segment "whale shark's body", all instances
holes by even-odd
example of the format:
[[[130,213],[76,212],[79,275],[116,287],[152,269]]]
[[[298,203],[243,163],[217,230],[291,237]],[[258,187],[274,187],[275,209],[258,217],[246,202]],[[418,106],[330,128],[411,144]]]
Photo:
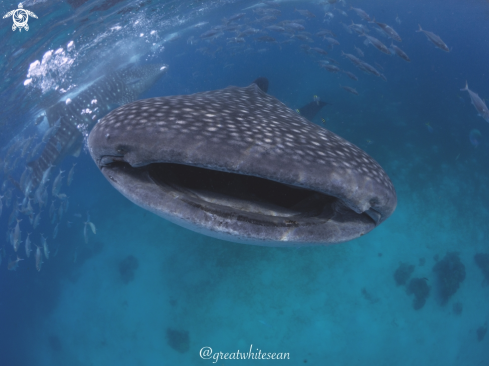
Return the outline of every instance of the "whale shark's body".
[[[164,97],[142,100],[125,105],[111,112],[94,127],[88,139],[88,146],[93,159],[111,184],[134,203],[186,228],[211,236],[234,242],[272,246],[317,245],[342,242],[356,238],[369,232],[392,214],[397,204],[396,194],[390,179],[379,165],[361,149],[331,132],[311,122],[259,88],[258,82],[246,87],[233,87],[189,95]]]
[[[49,138],[39,157],[27,165],[31,170],[28,181],[23,183],[22,191],[33,191],[38,185],[47,169],[58,164],[68,155],[78,156],[83,142],[83,135],[81,131],[85,130],[89,131],[99,118],[103,116],[116,106],[136,100],[139,95],[153,85],[155,81],[167,71],[167,65],[158,65],[152,64],[141,66],[132,64],[123,69],[114,71],[102,77],[70,100],[61,101],[46,110],[46,115],[50,128],[57,124],[55,133]]]

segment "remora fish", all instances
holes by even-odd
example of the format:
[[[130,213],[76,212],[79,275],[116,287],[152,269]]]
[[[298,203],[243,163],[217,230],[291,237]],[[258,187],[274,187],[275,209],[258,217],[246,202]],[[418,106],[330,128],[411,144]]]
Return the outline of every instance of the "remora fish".
[[[327,130],[311,122],[263,91],[268,83],[266,79],[260,78],[247,87],[234,87],[188,95],[153,98],[130,103],[111,112],[96,125],[89,135],[88,145],[91,156],[103,174],[113,186],[134,203],[183,227],[214,237],[234,242],[268,246],[321,245],[347,241],[366,234],[388,218],[395,210],[397,199],[393,184],[378,163],[356,146]]]
[[[34,190],[40,182],[41,178],[48,167],[57,165],[68,155],[78,156],[83,142],[83,136],[76,126],[83,124],[90,130],[97,120],[93,116],[102,117],[115,105],[119,105],[136,100],[140,94],[153,85],[155,81],[167,71],[168,65],[156,65],[137,66],[131,65],[123,69],[111,73],[97,81],[72,99],[71,103],[59,102],[45,112],[51,127],[59,121],[59,127],[47,142],[39,158],[27,165],[33,170],[31,189]],[[97,104],[96,114],[90,113],[85,113],[87,106]]]

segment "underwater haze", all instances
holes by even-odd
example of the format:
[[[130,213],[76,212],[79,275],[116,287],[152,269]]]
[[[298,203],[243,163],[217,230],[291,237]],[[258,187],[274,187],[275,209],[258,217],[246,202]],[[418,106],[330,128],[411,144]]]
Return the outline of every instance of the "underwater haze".
[[[0,26],[0,351],[1,366],[190,365],[489,365],[489,129],[489,2],[485,0],[357,0],[283,1],[27,0],[21,4],[2,0]],[[259,76],[268,79],[268,94],[305,119],[344,138],[373,158],[390,178],[397,194],[397,207],[391,216],[366,235],[338,244],[282,247],[244,244],[214,238],[169,222],[125,198],[100,171],[87,143],[91,130],[112,110],[141,99],[182,95],[251,85]],[[243,102],[231,93],[226,107]],[[254,113],[264,113],[269,109],[256,103]],[[120,113],[122,125],[133,117]],[[246,129],[246,121],[232,121]],[[247,131],[256,140],[256,130]]]

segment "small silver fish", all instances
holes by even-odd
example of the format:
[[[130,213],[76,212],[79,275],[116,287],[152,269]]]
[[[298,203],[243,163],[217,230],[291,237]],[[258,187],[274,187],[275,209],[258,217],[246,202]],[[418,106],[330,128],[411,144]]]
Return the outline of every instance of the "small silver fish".
[[[364,25],[362,24],[355,24],[352,20],[352,24],[348,27],[360,35],[364,33],[367,33],[371,31]]]
[[[34,229],[38,227],[40,222],[41,214],[42,211],[40,211],[35,217],[33,224],[33,227]]]
[[[295,9],[294,12],[297,12],[303,16],[307,17],[308,18],[314,18],[316,17],[315,14],[314,14],[308,10],[305,10]]]
[[[489,112],[488,108],[485,103],[478,95],[478,94],[472,91],[468,88],[468,83],[466,80],[466,87],[460,90],[463,91],[467,91],[469,94],[472,103],[479,114],[487,122],[489,122]]]
[[[14,261],[9,261],[8,266],[8,270],[16,270],[18,266],[18,262],[22,261],[23,260],[25,259],[22,259],[17,256],[17,259]]]
[[[94,235],[95,233],[96,235],[96,228],[94,224],[92,222],[88,222],[89,225]]]
[[[367,21],[370,21],[370,17],[369,16],[366,12],[359,8],[355,8],[350,6],[350,10],[352,10],[356,12],[360,17]]]
[[[374,17],[371,22],[377,24],[389,37],[398,42],[402,42],[402,40],[398,33],[391,27],[389,25],[382,23],[376,21]]]
[[[59,227],[59,223],[55,226],[53,234],[53,239],[56,239],[58,232]]]
[[[355,95],[358,95],[358,91],[357,93],[356,89],[346,86],[343,86],[341,85],[339,86],[348,92]]]
[[[338,45],[340,45],[340,43],[335,39],[331,37],[324,37],[323,40],[327,41],[331,46]]]
[[[41,242],[44,250],[44,254],[47,260],[48,258],[49,260],[49,254],[50,254],[46,238],[41,233]]]
[[[53,182],[52,193],[53,196],[57,196],[59,193],[62,183],[62,178],[63,178],[62,174],[64,171],[60,169],[60,171],[58,175]]]
[[[41,249],[40,247],[36,245],[37,249],[36,250],[35,256],[36,268],[38,272],[41,270],[42,262],[42,254]]]
[[[320,67],[325,69],[330,72],[335,73],[342,71],[336,66],[327,64],[324,64],[320,66]]]
[[[17,224],[14,230],[13,239],[14,243],[14,251],[17,252],[21,242],[21,232],[19,224],[22,220],[17,219]]]
[[[319,54],[323,55],[327,55],[328,54],[327,51],[326,51],[322,49],[317,47],[314,47],[310,49],[310,50],[314,51]]]
[[[408,62],[411,62],[410,58],[408,56],[405,52],[395,45],[393,44],[391,44],[391,48],[393,49],[395,54],[404,60]]]
[[[25,243],[26,256],[29,258],[32,250],[31,245],[30,234],[32,233],[28,233]]]
[[[357,77],[353,74],[351,72],[343,71],[341,71],[345,74],[351,79],[355,81],[358,81],[358,77]]]
[[[84,228],[83,232],[84,234],[84,238],[85,244],[88,244],[87,226],[88,222],[85,222],[84,224]]]
[[[359,56],[362,57],[364,57],[364,54],[362,50],[355,46],[354,47],[354,48]]]
[[[373,45],[376,48],[382,52],[386,54],[391,55],[391,53],[390,51],[381,41],[374,37],[364,34],[360,35],[366,37],[368,43]]]
[[[431,42],[438,48],[446,52],[450,51],[448,47],[442,40],[439,36],[431,32],[423,30],[419,24],[419,30],[415,31],[418,32],[422,32],[426,35],[427,39]]]
[[[43,185],[44,185],[49,181],[49,177],[51,172],[51,170],[53,167],[53,165],[49,165],[43,173],[42,179],[40,184]]]

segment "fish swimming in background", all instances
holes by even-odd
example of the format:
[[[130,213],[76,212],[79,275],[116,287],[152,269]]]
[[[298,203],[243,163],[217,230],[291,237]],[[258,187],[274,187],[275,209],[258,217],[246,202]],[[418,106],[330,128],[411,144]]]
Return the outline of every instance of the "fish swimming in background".
[[[341,71],[351,79],[355,81],[358,81],[358,77],[351,73],[352,72],[345,71]]]
[[[372,45],[380,51],[386,54],[391,55],[391,53],[389,49],[379,40],[376,38],[375,38],[364,33],[359,36],[363,36],[366,37],[365,43],[366,45],[370,44]]]
[[[17,259],[13,261],[9,260],[8,266],[8,270],[12,270],[15,271],[18,267],[18,263],[25,259],[22,259],[17,256]]]
[[[366,12],[359,8],[355,8],[350,6],[350,10],[352,10],[356,12],[358,16],[359,16],[366,21],[370,21],[371,20],[369,16]]]
[[[410,58],[408,56],[405,52],[395,45],[394,44],[390,44],[392,45],[390,46],[393,50],[395,54],[404,60],[408,62],[411,62]]]
[[[26,253],[27,258],[29,258],[32,250],[31,245],[30,234],[32,233],[28,233],[25,243],[25,247]]]
[[[74,174],[74,169],[76,165],[76,163],[73,163],[73,165],[68,174],[67,181],[67,186],[70,186],[73,180]]]
[[[36,160],[31,162],[27,165],[31,170],[31,175],[29,181],[29,191],[22,187],[26,196],[40,184],[41,179],[50,168],[59,164],[68,155],[78,156],[82,147],[84,137],[78,126],[82,125],[89,131],[96,122],[95,115],[98,119],[109,112],[114,105],[119,105],[136,100],[140,94],[151,87],[161,76],[167,72],[168,66],[163,64],[138,66],[133,64],[121,70],[117,70],[108,74],[72,98],[71,102],[67,104],[65,101],[61,101],[46,110],[46,116],[50,126],[50,135],[40,157]],[[88,108],[94,105],[98,105],[93,111]]]
[[[42,256],[41,247],[36,245],[36,251],[35,256],[36,268],[38,272],[41,270],[42,262]]]
[[[425,125],[430,133],[433,133],[434,131],[434,130],[430,124],[431,123],[425,123]]]
[[[56,239],[58,233],[59,227],[59,223],[57,224],[56,225],[53,232],[53,239]]]
[[[52,190],[52,194],[53,196],[57,196],[58,195],[61,188],[62,182],[63,177],[62,174],[64,171],[60,169],[58,176],[55,179],[53,183]]]
[[[234,242],[268,246],[324,245],[348,241],[368,233],[388,218],[394,211],[397,204],[397,197],[390,179],[377,162],[361,149],[331,132],[309,121],[261,89],[264,77],[259,79],[247,87],[234,87],[192,94],[147,99],[127,104],[113,111],[97,123],[88,137],[89,151],[98,168],[111,184],[132,202],[172,222],[205,235]]]
[[[46,259],[49,259],[49,255],[50,253],[47,242],[46,238],[41,233],[41,241],[44,252]]]
[[[307,17],[308,18],[314,18],[316,17],[315,14],[314,14],[308,10],[303,10],[295,9],[294,12],[297,12],[303,16]]]
[[[13,232],[13,243],[14,251],[17,252],[19,247],[21,243],[21,232],[19,224],[22,220],[17,219],[17,224]]]
[[[480,116],[487,122],[489,122],[489,112],[488,108],[485,103],[478,95],[478,94],[472,91],[468,88],[468,83],[466,80],[466,87],[460,90],[462,91],[466,91],[468,92],[471,99],[471,103],[473,104],[479,115]]]
[[[327,64],[323,64],[319,67],[323,68],[332,73],[336,73],[341,72],[341,69],[336,66]]]
[[[450,51],[447,45],[443,42],[441,38],[435,34],[431,32],[423,30],[420,25],[418,25],[420,29],[415,32],[422,32],[426,35],[427,39],[431,42],[438,48],[446,52]]]
[[[40,211],[35,217],[34,221],[33,222],[33,229],[34,229],[39,226],[41,214],[42,211]]]
[[[348,86],[343,86],[341,85],[339,86],[348,92],[355,95],[359,95],[358,94],[357,90],[353,88]]]
[[[246,15],[246,13],[238,13],[226,19],[225,17],[223,20],[224,23],[228,24],[239,19],[240,19]]]
[[[334,18],[334,14],[331,12],[326,12],[324,16],[324,18],[328,18],[324,21],[328,21],[328,24],[330,20]]]
[[[352,22],[348,27],[360,35],[364,33],[368,33],[370,32],[369,28],[362,24],[355,24],[352,19]]]
[[[374,17],[371,22],[370,20],[370,23],[374,23],[378,25],[385,33],[387,36],[398,42],[402,42],[402,40],[398,33],[391,27],[389,25],[382,23],[376,21]]]

